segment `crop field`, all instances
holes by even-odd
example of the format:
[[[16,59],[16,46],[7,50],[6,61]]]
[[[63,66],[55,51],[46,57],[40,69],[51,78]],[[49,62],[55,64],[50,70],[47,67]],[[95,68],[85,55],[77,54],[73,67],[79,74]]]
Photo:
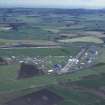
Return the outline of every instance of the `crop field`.
[[[68,47],[56,48],[24,48],[10,49],[0,49],[0,56],[50,56],[48,55],[57,56],[70,56],[68,55],[72,56],[76,55],[80,49],[79,47],[75,47],[71,46],[72,47]]]
[[[101,48],[100,50],[101,54],[97,57],[97,62],[101,63],[99,62],[104,63],[105,63],[105,48]]]
[[[86,37],[81,37],[73,38],[69,39],[59,40],[59,42],[70,43],[82,42],[87,43],[91,43],[102,44],[103,42],[103,40],[96,37],[88,36]]]
[[[2,26],[1,24],[0,27],[0,38],[3,39],[8,39],[13,40],[11,39],[20,40],[55,40],[57,36],[58,37],[60,38],[61,34],[76,34],[76,36],[82,35],[77,33],[83,32],[81,34],[85,36],[87,31],[96,32],[96,35],[90,34],[88,35],[91,36],[97,36],[99,37],[101,35],[97,35],[97,32],[104,36],[104,30],[105,32],[104,26],[105,22],[104,17],[105,19],[105,14],[101,11],[97,13],[95,12],[88,14],[87,14],[80,13],[77,18],[76,13],[78,14],[78,12],[73,12],[69,11],[69,12],[65,14],[64,11],[59,15],[56,14],[56,10],[47,10],[47,8],[44,12],[44,14],[48,14],[45,16],[42,11],[35,9],[34,9],[30,11],[34,13],[32,14],[27,14],[15,13],[15,16],[14,13],[6,13],[11,15],[11,17],[6,17],[8,18],[6,19],[10,21],[8,22],[17,23],[14,25],[12,25],[7,22],[7,24]],[[58,10],[57,10],[58,13],[62,11]],[[20,23],[22,24],[17,24]],[[65,11],[66,13],[66,10]],[[51,14],[53,15],[50,15]],[[69,15],[70,14],[72,15]]]
[[[11,41],[3,40],[5,39],[0,39],[0,46],[12,43]]]
[[[0,39],[0,46],[7,45],[11,46],[17,44],[21,43],[19,44],[23,43],[32,44],[37,46],[37,45],[41,46],[42,45],[47,45],[45,46],[52,45],[58,45],[58,43],[52,41],[44,40],[10,40],[6,39],[8,40],[4,39]]]
[[[0,31],[0,37],[4,39],[13,39],[17,40],[21,39],[30,40],[28,39],[32,40],[34,39],[41,40],[49,40],[49,37],[53,37],[53,33],[52,33],[48,31],[44,31],[40,29],[34,29],[27,27],[23,28],[25,27],[21,28],[21,30],[15,31],[17,30],[12,31],[14,30],[6,31]]]
[[[6,39],[0,39],[0,47],[11,48],[13,48],[13,46],[26,47],[32,47],[30,46],[35,47],[50,47],[48,48],[52,47],[56,47],[54,48],[59,47],[60,47],[62,46],[58,43],[53,41],[43,40],[12,40],[8,39],[10,40]]]

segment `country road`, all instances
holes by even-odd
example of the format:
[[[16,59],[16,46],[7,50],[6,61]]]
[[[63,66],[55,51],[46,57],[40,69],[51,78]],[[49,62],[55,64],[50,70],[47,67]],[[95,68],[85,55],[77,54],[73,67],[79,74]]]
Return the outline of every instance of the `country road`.
[[[87,54],[90,54],[92,47],[91,46],[90,47],[82,48],[81,51],[76,55],[76,57],[73,58],[73,59],[70,58],[68,61],[68,63],[61,69],[61,71],[59,72],[59,74],[67,73],[67,72],[72,72],[75,71],[74,68],[77,66],[78,66],[81,60],[81,59],[84,59],[84,62],[83,63],[86,64],[84,63],[88,57],[88,59],[93,59],[91,57],[97,56],[95,55],[95,53],[91,53],[91,57],[90,57],[90,55],[89,56],[87,56],[87,58],[84,57],[87,52]],[[95,49],[94,52],[98,51]],[[89,58],[90,57],[90,58]],[[74,67],[75,66],[75,67]]]

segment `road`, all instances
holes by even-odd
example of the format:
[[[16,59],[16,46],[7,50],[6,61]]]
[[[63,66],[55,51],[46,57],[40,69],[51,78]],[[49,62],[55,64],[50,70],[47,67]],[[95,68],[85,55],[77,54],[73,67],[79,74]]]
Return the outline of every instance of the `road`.
[[[74,71],[73,67],[74,69],[77,65],[79,65],[80,61],[82,58],[84,59],[85,62],[86,58],[83,58],[84,57],[86,53],[90,53],[90,51],[91,47],[85,47],[87,48],[82,48],[80,52],[76,55],[76,57],[71,60],[73,61],[69,61],[68,59],[68,63],[60,70],[61,71],[57,73],[60,74],[61,74],[69,72],[73,72]],[[88,59],[88,56],[87,57]],[[75,66],[75,67],[74,67],[74,66]]]

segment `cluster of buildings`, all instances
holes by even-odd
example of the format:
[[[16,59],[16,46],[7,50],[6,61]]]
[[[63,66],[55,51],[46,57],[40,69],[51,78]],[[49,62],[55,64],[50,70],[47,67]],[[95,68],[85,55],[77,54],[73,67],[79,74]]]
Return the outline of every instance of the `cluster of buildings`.
[[[33,57],[28,57],[30,56],[24,57],[26,56],[22,57],[17,57],[15,56],[0,58],[0,63],[1,65],[14,64],[22,64],[22,63],[26,64],[30,64],[35,66],[39,69],[37,70],[42,70],[44,73],[49,74],[55,73],[60,74],[76,71],[81,69],[90,67],[96,64],[95,61],[96,58],[99,53],[98,48],[94,46],[92,46],[88,47],[82,48],[80,52],[74,57],[70,56],[69,58],[68,56],[68,62],[67,59],[61,58],[65,60],[65,63],[64,61],[62,65],[59,61],[62,59],[57,59],[57,62],[54,62],[53,59],[55,59],[55,58],[47,56],[48,57],[39,57],[41,56]]]
[[[62,74],[63,73],[72,72],[86,68],[88,68],[93,66],[97,63],[95,61],[97,57],[97,56],[99,53],[98,48],[95,46],[89,46],[91,47],[83,48],[82,48],[80,52],[76,55],[77,56],[69,59],[67,64],[63,67],[59,73]]]
[[[9,57],[0,57],[0,65],[6,65],[17,64],[21,64],[19,65],[23,64],[23,63],[37,66],[38,68],[39,69],[44,71],[44,73],[46,73],[50,74],[50,73],[59,71],[63,66],[63,64],[60,64],[61,60],[64,60],[61,62],[66,63],[66,61],[64,62],[65,57],[63,56],[55,57],[57,56],[52,57],[54,56],[48,56],[44,57],[38,56],[34,57],[26,56],[11,56]],[[57,59],[57,62],[54,62],[55,59]]]

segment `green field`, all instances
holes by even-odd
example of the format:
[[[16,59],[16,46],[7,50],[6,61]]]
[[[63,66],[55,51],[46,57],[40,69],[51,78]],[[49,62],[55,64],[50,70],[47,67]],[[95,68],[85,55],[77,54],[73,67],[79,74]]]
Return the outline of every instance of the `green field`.
[[[45,64],[48,69],[52,69],[53,64],[57,64],[66,65],[67,61],[70,56],[74,56],[80,51],[80,47],[84,47],[84,45],[104,45],[105,39],[105,13],[102,11],[92,10],[94,11],[80,9],[78,12],[78,10],[54,9],[22,9],[9,9],[9,12],[6,8],[4,11],[1,7],[0,12],[0,23],[1,21],[0,28],[0,46],[5,45],[12,45],[24,43],[26,44],[30,44],[38,46],[46,46],[51,45],[56,47],[54,48],[50,48],[52,47],[46,48],[12,48],[12,47],[5,49],[0,48],[0,57],[7,57],[16,56],[17,58],[34,57],[38,57],[46,60]],[[80,89],[72,88],[73,84],[81,87],[84,89],[88,88],[90,90],[92,89],[100,92],[105,94],[105,47],[101,47],[97,50],[99,50],[99,55],[95,61],[96,65],[90,68],[82,69],[82,70],[71,73],[61,75],[53,74],[36,76],[29,78],[18,80],[17,78],[20,68],[20,64],[0,65],[0,105],[5,105],[9,101],[18,97],[26,95],[39,90],[42,88],[47,88],[52,91],[64,98],[64,102],[58,105],[105,105],[105,97],[98,94],[94,94],[94,92],[84,91],[80,91]],[[6,19],[1,19],[4,15]],[[64,56],[64,58],[59,58],[60,56]]]
[[[91,75],[97,75],[101,73],[105,73],[105,66],[98,67],[85,70],[80,70],[82,71],[75,72],[71,74],[59,75],[61,76],[53,75],[37,76],[32,78],[20,80],[16,80],[18,70],[18,66],[16,65],[14,66],[10,65],[12,66],[3,67],[2,65],[1,69],[2,68],[0,72],[0,76],[1,80],[0,83],[1,83],[0,87],[1,95],[2,93],[1,99],[3,99],[3,97],[7,97],[5,95],[6,93],[11,94],[10,96],[15,94],[15,96],[20,95],[25,94],[26,91],[22,93],[22,90],[26,89],[25,90],[30,88],[29,93],[33,90],[33,88],[43,87],[52,85],[56,84],[61,81],[65,81],[65,82],[69,80],[70,81],[77,81],[82,79],[83,77]],[[18,93],[15,93],[15,91],[18,91]],[[65,97],[67,97],[66,94],[65,92]],[[81,94],[77,93],[81,96],[82,98]],[[9,97],[7,98],[11,99],[11,97]],[[74,92],[72,91],[73,93],[71,94],[74,94]],[[69,94],[70,96],[71,91]],[[84,95],[86,95],[85,92]],[[6,101],[7,100],[3,101],[6,102]],[[94,84],[96,83],[95,81]],[[64,91],[66,91],[65,89]],[[94,103],[93,105],[95,105]],[[12,73],[14,74],[11,74]]]
[[[100,62],[105,63],[105,47],[100,49],[101,54],[97,57],[97,62]]]
[[[11,49],[0,49],[0,56],[50,56],[48,55],[57,56],[64,56],[62,55],[66,56],[69,55],[73,56],[77,54],[80,49],[79,47],[75,47],[71,46],[72,47],[67,48],[69,47],[63,47],[65,48],[61,47],[63,48],[25,48]]]
[[[64,88],[63,87],[58,85],[59,86],[54,86],[52,87],[54,88],[50,87],[51,90],[63,97],[64,97],[64,102],[58,105],[104,105],[105,101],[105,99],[101,98],[100,97],[95,95],[91,93],[86,92],[82,92],[78,90],[74,89],[70,89]]]
[[[60,15],[54,16],[50,16],[50,14],[52,11],[48,10],[43,11],[48,15],[45,16],[41,15],[36,16],[37,14],[40,10],[34,10],[34,11],[38,12],[35,14],[36,13],[29,15],[25,15],[20,13],[14,16],[15,15],[11,14],[11,17],[7,17],[7,21],[8,19],[12,21],[14,21],[13,22],[17,20],[19,22],[25,23],[24,25],[20,24],[19,26],[17,25],[15,26],[15,30],[14,28],[9,30],[5,30],[5,28],[9,28],[4,26],[6,25],[1,26],[3,25],[0,26],[0,38],[8,39],[13,40],[11,39],[20,40],[53,40],[57,37],[58,37],[62,36],[59,34],[66,34],[70,35],[71,34],[75,34],[77,37],[78,35],[80,36],[81,34],[77,34],[81,32],[82,32],[82,36],[83,34],[85,37],[86,33],[84,33],[88,31],[95,32],[93,31],[99,32],[103,35],[104,35],[103,32],[105,31],[104,27],[105,23],[104,17],[105,19],[105,14],[102,12],[96,14],[96,12],[93,12],[93,14],[83,14],[76,16],[71,14],[71,15],[64,14],[59,16]],[[91,36],[97,36],[97,33],[96,35],[90,34],[88,35]],[[56,13],[56,10],[54,10],[53,12],[55,11]],[[12,28],[11,26],[10,24],[10,28]],[[43,14],[42,11],[41,13]],[[60,9],[59,11],[61,11]],[[73,13],[75,13],[74,11]],[[8,27],[8,24],[7,25]]]
[[[16,94],[15,95],[15,96],[19,95],[23,95],[27,92],[25,91],[22,92],[22,90],[31,88],[33,88],[29,90],[29,94],[33,89],[34,88],[43,87],[54,84],[57,84],[58,81],[64,81],[68,80],[75,81],[80,80],[82,77],[95,74],[105,73],[105,66],[97,68],[96,68],[94,68],[89,70],[85,70],[75,73],[66,75],[58,76],[51,75],[47,76],[41,76],[37,77],[37,76],[33,78],[21,80],[17,80],[13,78],[17,78],[13,76],[15,75],[16,77],[16,70],[14,73],[12,69],[11,70],[7,72],[6,70],[3,72],[4,71],[0,71],[1,72],[0,75],[1,76],[3,75],[3,73],[7,73],[2,77],[1,78],[2,80],[1,82],[0,80],[1,86],[0,84],[0,89],[2,96],[0,96],[3,102],[3,100],[5,100],[4,103],[7,102],[3,97],[6,97],[6,93],[10,95],[6,98],[9,100],[14,97],[12,95]],[[82,96],[80,95],[83,94],[87,97],[88,95],[85,94],[87,93],[81,93],[81,94],[79,93],[78,92],[76,93],[73,91],[72,90],[72,94],[76,94],[77,98],[78,96],[77,97],[77,93],[81,98]],[[64,90],[65,92],[64,91],[65,95],[64,96],[69,98],[70,94],[71,94],[71,92],[67,94],[69,94],[69,96],[66,94],[66,90]],[[60,90],[56,92],[60,92],[61,95],[63,93],[61,92],[60,91]],[[66,102],[67,104],[67,99],[65,100]],[[10,73],[13,72],[13,74]],[[18,93],[15,92],[18,91]],[[6,76],[6,80],[5,78]],[[91,96],[90,94],[89,96]],[[71,103],[70,101],[69,103]],[[65,105],[65,103],[63,104]],[[95,105],[94,103],[93,105]],[[10,79],[12,80],[9,80]]]
[[[4,45],[8,45],[11,46],[16,44],[20,44],[20,45],[25,43],[26,44],[30,44],[38,46],[38,45],[41,46],[45,46],[43,45],[47,46],[49,45],[50,47],[50,45],[54,46],[55,44],[55,46],[59,45],[59,44],[53,41],[43,40],[12,40],[4,39],[0,39],[0,46]]]
[[[5,66],[0,66],[0,100],[0,104],[3,104],[19,96],[24,96],[22,95],[28,94],[34,91],[36,91],[41,88],[48,86],[51,90],[56,92],[58,94],[64,97],[65,100],[64,101],[61,105],[78,105],[77,103],[78,103],[81,105],[88,105],[88,102],[90,102],[90,104],[89,105],[104,105],[105,100],[91,93],[81,92],[77,90],[68,90],[62,87],[60,88],[57,86],[60,81],[64,82],[68,81],[78,83],[76,84],[81,84],[81,86],[87,87],[91,87],[95,88],[100,86],[104,86],[105,84],[104,80],[105,76],[101,76],[100,78],[96,78],[95,80],[90,79],[92,78],[85,80],[83,79],[84,77],[96,75],[100,75],[103,73],[105,73],[105,65],[102,65],[91,68],[80,70],[82,71],[75,72],[71,74],[57,75],[52,75],[54,74],[49,75],[37,76],[30,78],[19,80],[17,80],[18,71],[20,67],[19,65],[9,65]],[[105,49],[103,48],[102,50],[104,55],[104,53]],[[100,101],[96,104],[96,99]],[[53,59],[53,63],[55,61],[56,63],[56,59],[54,59]],[[49,58],[50,60],[53,58]],[[101,59],[99,55],[99,58]],[[82,100],[83,98],[84,100],[84,101]],[[6,101],[5,99],[6,97]],[[76,103],[74,102],[78,102]]]

